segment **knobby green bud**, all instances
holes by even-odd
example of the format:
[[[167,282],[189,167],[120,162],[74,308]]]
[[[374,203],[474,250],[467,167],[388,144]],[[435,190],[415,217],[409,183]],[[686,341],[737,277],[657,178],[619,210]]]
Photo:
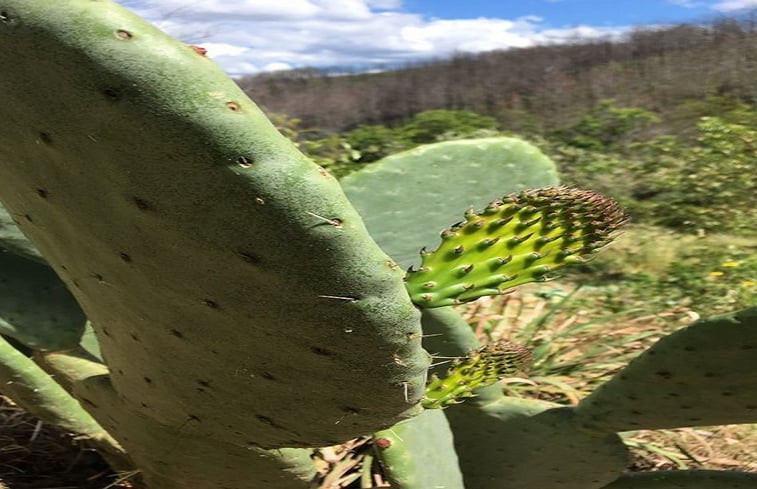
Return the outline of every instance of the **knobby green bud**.
[[[499,295],[516,286],[553,277],[556,270],[568,265],[586,262],[597,250],[611,242],[617,230],[628,221],[628,217],[615,201],[592,192],[564,187],[550,187],[520,192],[492,202],[482,212],[466,211],[464,220],[441,232],[442,243],[434,252],[421,250],[422,262],[417,271],[411,268],[406,275],[406,287],[415,305],[425,308],[445,306],[467,302],[484,296]]]
[[[523,346],[503,340],[486,345],[469,353],[467,357],[457,359],[443,377],[434,375],[427,386],[425,396],[422,402],[423,407],[427,409],[437,409],[462,402],[466,398],[473,396],[473,391],[477,388],[486,386],[524,370],[532,360],[531,352]]]

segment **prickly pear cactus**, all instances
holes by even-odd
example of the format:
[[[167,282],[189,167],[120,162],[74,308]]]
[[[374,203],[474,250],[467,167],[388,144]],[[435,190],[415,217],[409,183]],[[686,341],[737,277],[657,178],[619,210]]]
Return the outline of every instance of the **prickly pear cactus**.
[[[14,68],[0,71],[0,90],[5,95],[0,110],[0,199],[41,252],[77,298],[93,324],[110,372],[108,382],[77,381],[96,390],[84,405],[124,444],[135,459],[156,466],[171,439],[171,463],[197,463],[202,440],[214,439],[217,451],[324,445],[389,426],[413,413],[424,387],[428,357],[421,348],[419,314],[407,297],[401,273],[373,242],[335,180],[299,154],[225,74],[199,52],[172,39],[110,1],[0,0],[0,64]],[[158,427],[182,437],[158,437],[153,445],[138,443],[140,430]],[[221,487],[212,480],[173,480],[178,487]],[[119,437],[122,428],[133,436]]]

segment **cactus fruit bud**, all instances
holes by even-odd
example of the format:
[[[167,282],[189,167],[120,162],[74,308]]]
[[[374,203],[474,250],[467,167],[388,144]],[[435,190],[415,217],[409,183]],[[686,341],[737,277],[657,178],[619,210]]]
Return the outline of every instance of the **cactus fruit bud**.
[[[615,201],[592,192],[564,187],[549,187],[525,191],[507,196],[500,201],[493,201],[481,212],[465,212],[465,221],[443,230],[442,242],[436,251],[422,253],[422,264],[418,270],[410,269],[405,278],[408,291],[414,303],[423,308],[446,306],[471,301],[483,296],[498,295],[518,285],[550,278],[558,267],[586,262],[597,250],[612,241],[617,230],[628,221],[628,217]]]
[[[532,360],[531,352],[523,346],[505,340],[501,340],[472,351],[468,356],[455,361],[444,377],[433,375],[426,389],[425,397],[422,402],[423,407],[427,409],[437,409],[462,402],[465,398],[473,396],[473,390],[480,387],[484,387],[525,369]]]

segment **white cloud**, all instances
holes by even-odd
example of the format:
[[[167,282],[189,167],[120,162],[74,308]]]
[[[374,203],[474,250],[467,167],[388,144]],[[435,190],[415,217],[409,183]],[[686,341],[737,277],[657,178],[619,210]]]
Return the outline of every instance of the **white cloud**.
[[[419,15],[403,11],[401,0],[205,0],[199,1],[173,0],[118,0],[170,34],[186,42],[201,45],[230,73],[235,75],[308,66],[366,66],[374,64],[392,64],[444,56],[457,52],[475,52],[514,47],[524,47],[545,42],[561,42],[578,37],[595,37],[616,34],[624,29],[581,26],[562,29],[545,29],[541,17],[529,16],[513,19],[488,18],[468,19],[427,19]]]
[[[711,7],[714,9],[720,11],[726,12],[753,8],[757,8],[757,0],[727,0],[716,3]]]

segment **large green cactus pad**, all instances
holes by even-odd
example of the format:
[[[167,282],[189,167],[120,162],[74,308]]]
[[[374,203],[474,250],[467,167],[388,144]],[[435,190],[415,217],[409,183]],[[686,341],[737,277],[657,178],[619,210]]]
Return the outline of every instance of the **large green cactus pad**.
[[[11,216],[26,216],[19,224],[72,291],[94,325],[117,392],[136,413],[170,429],[191,429],[194,436],[242,447],[252,441],[262,447],[324,445],[395,424],[422,395],[428,358],[420,347],[419,315],[406,296],[401,273],[374,244],[335,180],[296,151],[218,67],[199,52],[172,39],[112,2],[101,0],[0,0],[0,65],[13,68],[0,70],[0,195]]]
[[[612,483],[602,489],[754,489],[757,485],[757,474],[725,471],[701,470],[684,470],[680,471],[662,471],[631,473],[622,476]]]
[[[10,336],[35,349],[52,350],[72,348],[79,344],[86,324],[86,318],[83,312],[65,285],[49,267],[24,257],[0,251],[0,333]]]
[[[398,489],[463,489],[463,482],[449,425],[442,411],[438,410],[428,410],[413,418],[399,423],[391,428],[374,434],[374,446],[379,455],[382,466],[392,486]]]
[[[579,404],[577,412],[583,424],[594,429],[621,431],[641,429],[661,429],[691,426],[757,422],[757,307],[728,315],[701,320],[660,340]]]
[[[466,403],[448,408],[446,414],[455,433],[455,442],[467,489],[597,489],[614,480],[625,468],[628,462],[628,453],[620,438],[613,433],[598,433],[582,429],[575,419],[573,409],[568,407],[545,409],[547,403],[523,399],[503,398],[498,401],[483,405],[470,405]]]
[[[427,145],[388,157],[342,179],[342,184],[348,197],[362,215],[372,236],[392,258],[405,268],[417,261],[418,251],[423,245],[435,242],[440,231],[463,209],[484,207],[493,197],[530,188],[550,186],[558,183],[555,165],[533,145],[515,138],[489,138],[473,140],[452,141]]]

